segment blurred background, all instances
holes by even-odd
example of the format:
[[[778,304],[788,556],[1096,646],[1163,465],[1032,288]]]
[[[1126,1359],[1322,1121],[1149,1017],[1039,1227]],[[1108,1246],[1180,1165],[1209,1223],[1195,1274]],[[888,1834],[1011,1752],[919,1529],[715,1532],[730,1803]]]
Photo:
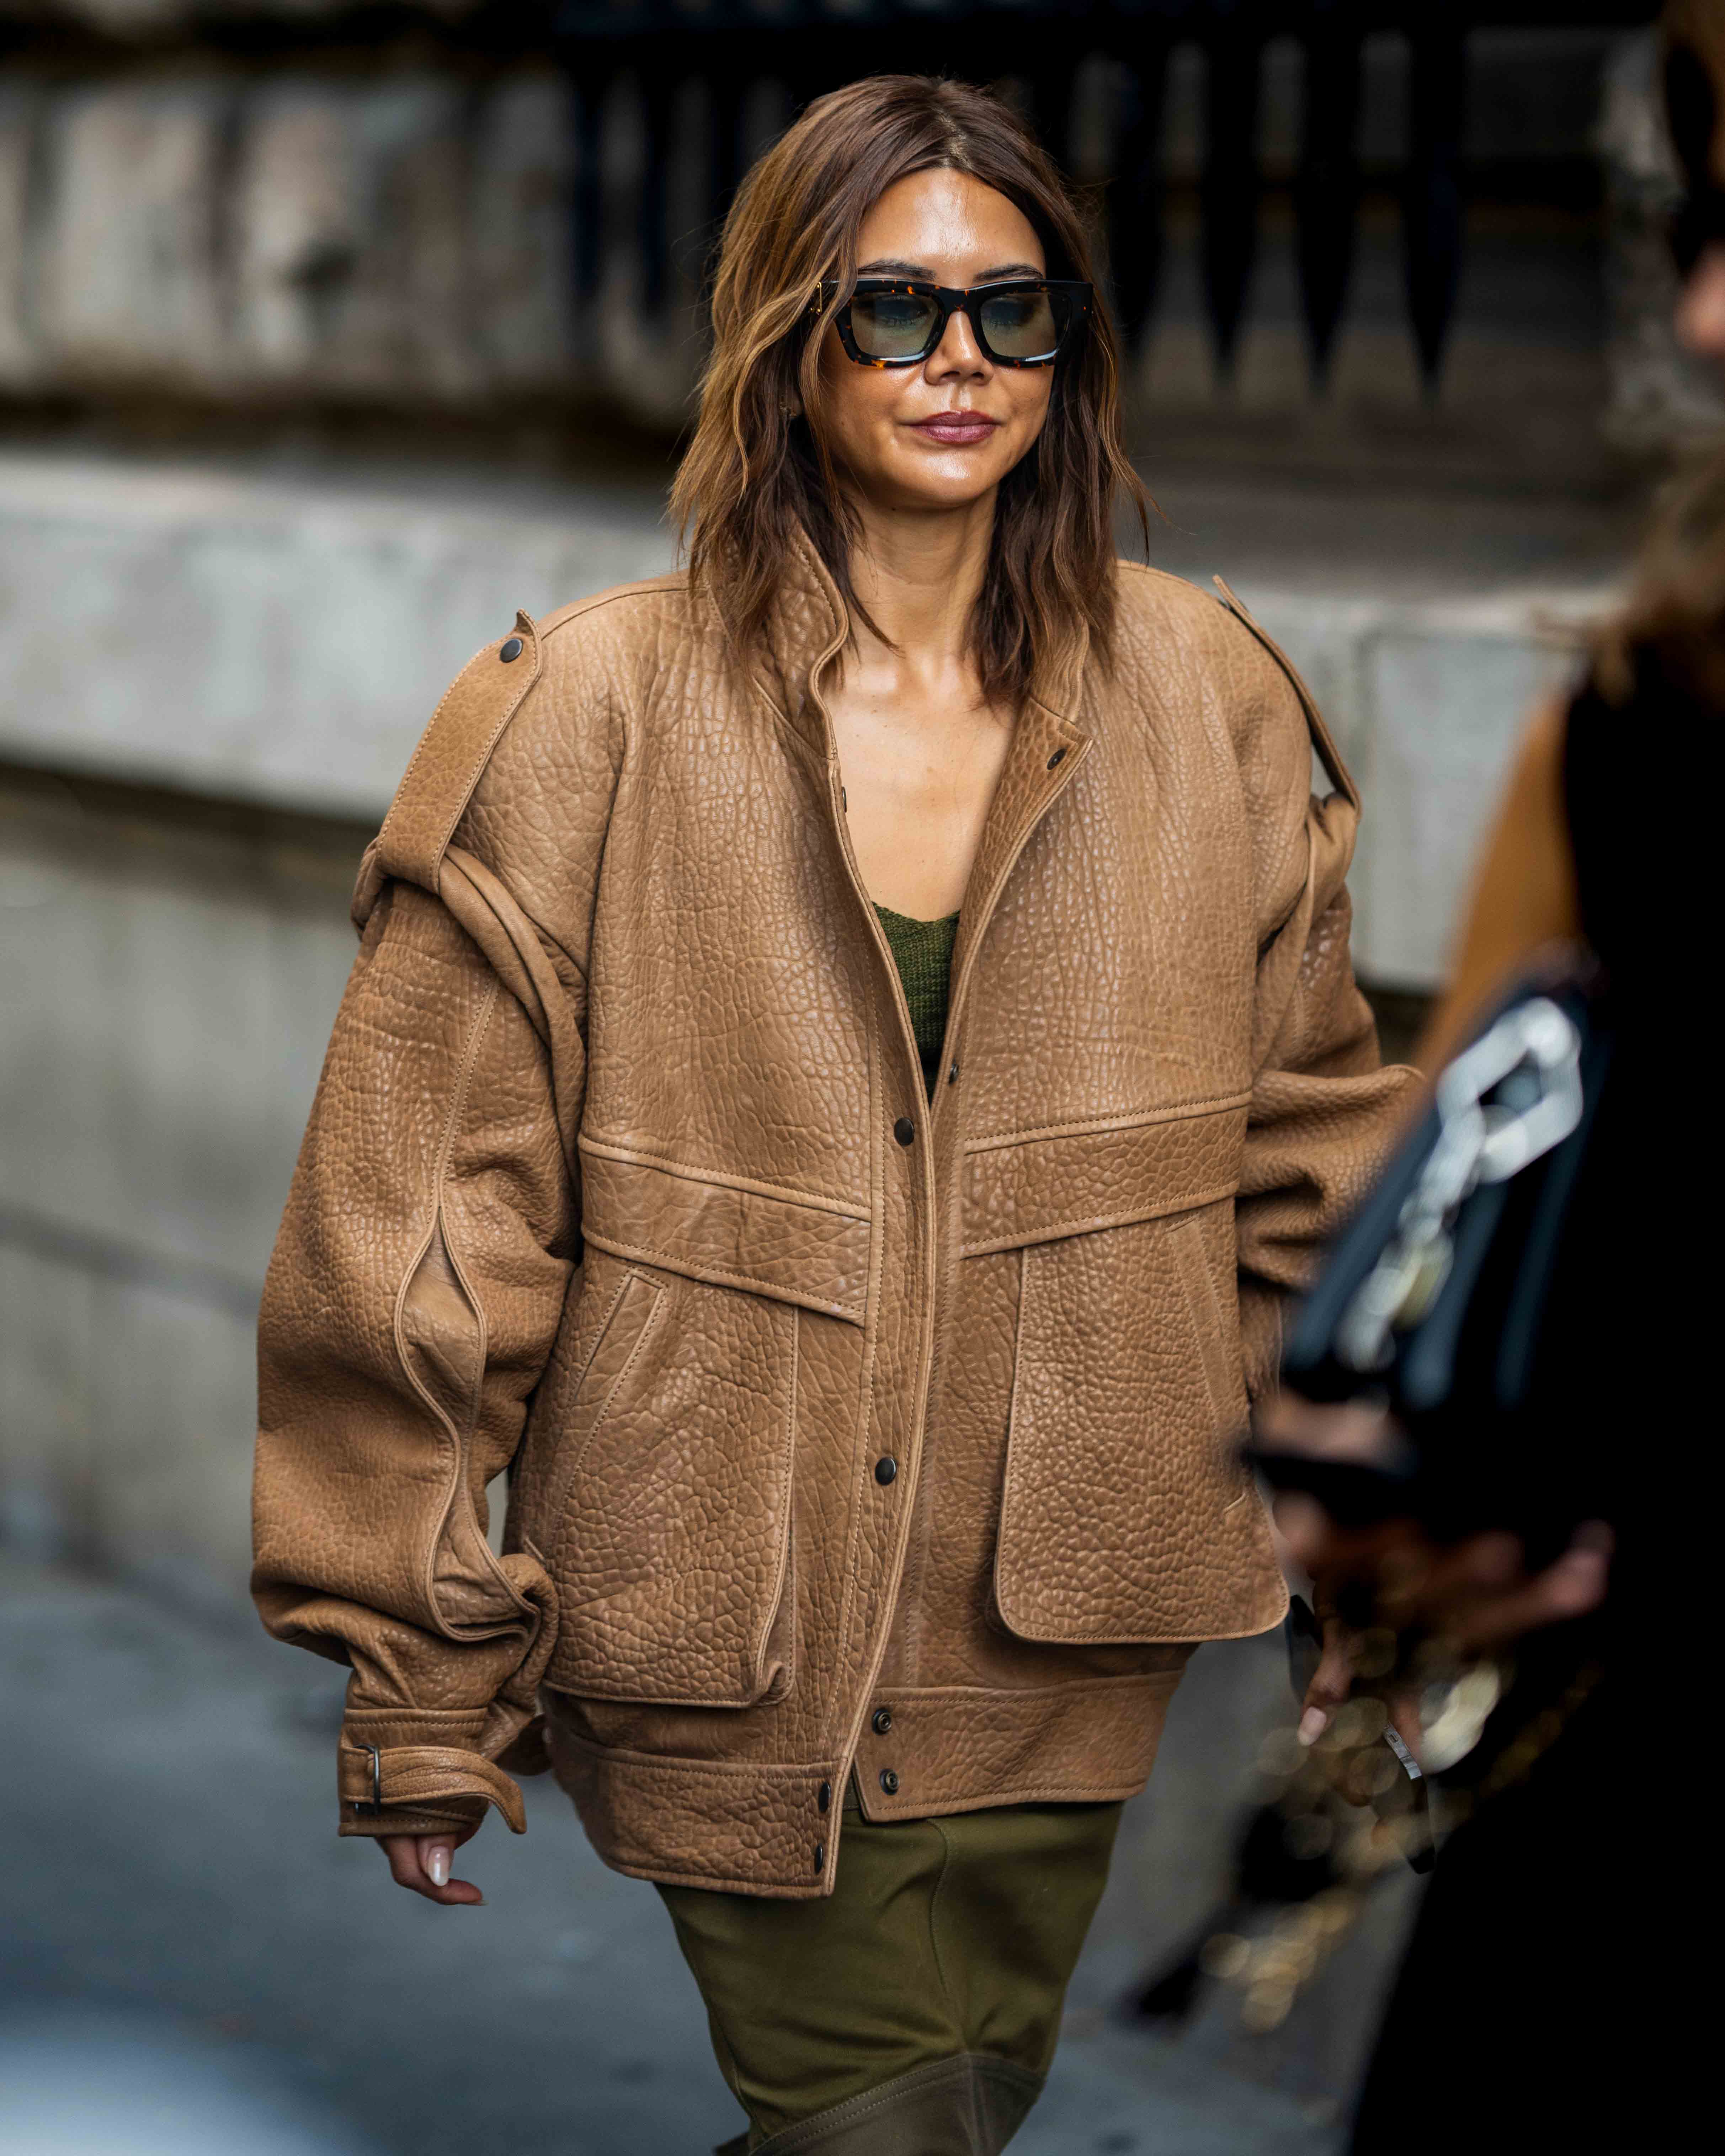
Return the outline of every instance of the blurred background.
[[[1392,1052],[1404,1049],[1437,981],[1461,882],[1528,703],[1572,667],[1578,630],[1607,603],[1651,486],[1725,413],[1671,345],[1663,221],[1675,184],[1653,98],[1652,8],[1594,0],[1398,5],[1392,0],[0,0],[0,1697],[10,1732],[0,1957],[0,2115],[23,2150],[206,2148],[411,2153],[696,2151],[737,2128],[655,1897],[596,1866],[562,1799],[533,1784],[525,1844],[490,1828],[470,1855],[490,1907],[451,1916],[390,1889],[374,1853],[334,1839],[331,1758],[340,1674],[264,1643],[244,1600],[255,1300],[350,952],[347,886],[444,682],[510,620],[672,562],[660,506],[704,350],[701,295],[717,220],[741,171],[810,95],[891,68],[1000,82],[1090,190],[1131,344],[1130,439],[1161,509],[1152,559],[1202,582],[1221,572],[1305,668],[1365,792],[1355,952]],[[1019,2144],[1026,2152],[1325,2151],[1336,2139],[1412,1899],[1395,1881],[1276,2029],[1251,2030],[1219,1995],[1178,2026],[1136,2020],[1122,2005],[1214,1905],[1261,1744],[1292,1712],[1276,1639],[1199,1655],[1076,1984],[1062,2062]]]

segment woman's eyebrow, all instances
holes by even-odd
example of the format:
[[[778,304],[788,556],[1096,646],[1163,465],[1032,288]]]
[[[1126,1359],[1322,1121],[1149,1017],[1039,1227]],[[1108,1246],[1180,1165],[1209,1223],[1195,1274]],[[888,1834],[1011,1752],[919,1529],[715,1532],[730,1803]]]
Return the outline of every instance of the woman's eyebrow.
[[[939,283],[937,275],[927,266],[896,259],[880,259],[859,266],[858,276],[896,275],[925,282]],[[976,280],[978,284],[1022,278],[1041,278],[1045,273],[1040,267],[1023,261],[993,267],[982,273]]]

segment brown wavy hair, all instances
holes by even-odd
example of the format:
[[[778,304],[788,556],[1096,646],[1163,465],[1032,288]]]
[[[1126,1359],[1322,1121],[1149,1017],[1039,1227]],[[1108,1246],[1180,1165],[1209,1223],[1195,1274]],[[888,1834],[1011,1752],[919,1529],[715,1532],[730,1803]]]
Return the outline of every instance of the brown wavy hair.
[[[1593,639],[1594,679],[1608,702],[1624,705],[1642,683],[1655,678],[1712,713],[1725,717],[1725,454],[1716,450],[1696,459],[1662,489],[1625,603]]]
[[[1082,217],[1055,167],[1006,105],[986,90],[933,77],[880,74],[817,99],[748,174],[724,223],[712,292],[713,346],[701,384],[697,424],[673,487],[694,592],[726,625],[739,653],[752,647],[771,611],[798,527],[807,534],[856,618],[868,621],[853,588],[848,563],[859,531],[823,429],[819,346],[834,315],[855,284],[858,233],[870,207],[898,179],[932,168],[966,172],[1011,199],[1038,232],[1051,278],[1097,282]],[[971,625],[972,651],[985,697],[1018,707],[1048,654],[1081,628],[1105,664],[1111,652],[1116,593],[1114,516],[1121,496],[1132,505],[1148,543],[1145,495],[1121,443],[1118,343],[1101,295],[1076,344],[1056,362],[1048,418],[1036,444],[1001,484],[988,568]],[[824,312],[811,312],[816,285],[831,279],[839,289]]]

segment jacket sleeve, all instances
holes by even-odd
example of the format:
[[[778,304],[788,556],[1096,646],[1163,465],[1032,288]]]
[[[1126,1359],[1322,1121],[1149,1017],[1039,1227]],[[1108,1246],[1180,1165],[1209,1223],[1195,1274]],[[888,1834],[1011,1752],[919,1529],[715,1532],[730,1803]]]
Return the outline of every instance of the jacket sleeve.
[[[1253,1012],[1252,1085],[1236,1214],[1241,1340],[1247,1390],[1255,1400],[1276,1382],[1287,1299],[1309,1284],[1319,1249],[1363,1197],[1394,1143],[1419,1081],[1408,1068],[1380,1065],[1373,1017],[1353,978],[1349,948],[1351,909],[1346,883],[1358,823],[1359,798],[1302,682],[1276,646],[1250,622],[1244,624],[1261,648],[1242,660],[1233,720],[1252,834],[1258,948]],[[1314,748],[1334,789],[1318,797],[1310,784]]]
[[[486,1540],[486,1486],[516,1455],[530,1397],[553,1345],[578,1248],[578,1191],[572,1158],[583,1070],[584,953],[537,929],[511,884],[506,831],[556,822],[520,812],[532,743],[494,776],[490,710],[451,737],[442,706],[362,872],[355,905],[362,943],[339,1012],[269,1273],[260,1315],[254,1594],[269,1630],[351,1666],[337,1767],[342,1834],[426,1832],[475,1824],[494,1803],[516,1831],[524,1825],[520,1790],[496,1761],[528,1724],[556,1628],[555,1593],[539,1564],[524,1552],[495,1557]],[[573,789],[562,836],[596,876],[604,804]]]

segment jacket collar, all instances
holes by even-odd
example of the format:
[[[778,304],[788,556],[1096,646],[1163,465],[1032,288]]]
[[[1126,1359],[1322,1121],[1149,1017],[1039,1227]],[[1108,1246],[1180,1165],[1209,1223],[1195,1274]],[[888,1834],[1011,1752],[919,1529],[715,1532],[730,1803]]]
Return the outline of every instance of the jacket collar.
[[[762,649],[751,668],[757,686],[778,714],[824,762],[834,752],[814,690],[849,639],[850,622],[842,596],[806,533],[798,531],[764,634]],[[1068,742],[1084,738],[1073,722],[1081,699],[1089,634],[1081,629],[1043,663],[1033,684],[1026,716],[1040,706],[1045,716],[1061,722]]]
[[[850,634],[848,613],[838,588],[805,533],[797,532],[752,670],[757,687],[791,730],[824,762],[833,753],[824,721],[812,691],[819,680],[842,650]]]

